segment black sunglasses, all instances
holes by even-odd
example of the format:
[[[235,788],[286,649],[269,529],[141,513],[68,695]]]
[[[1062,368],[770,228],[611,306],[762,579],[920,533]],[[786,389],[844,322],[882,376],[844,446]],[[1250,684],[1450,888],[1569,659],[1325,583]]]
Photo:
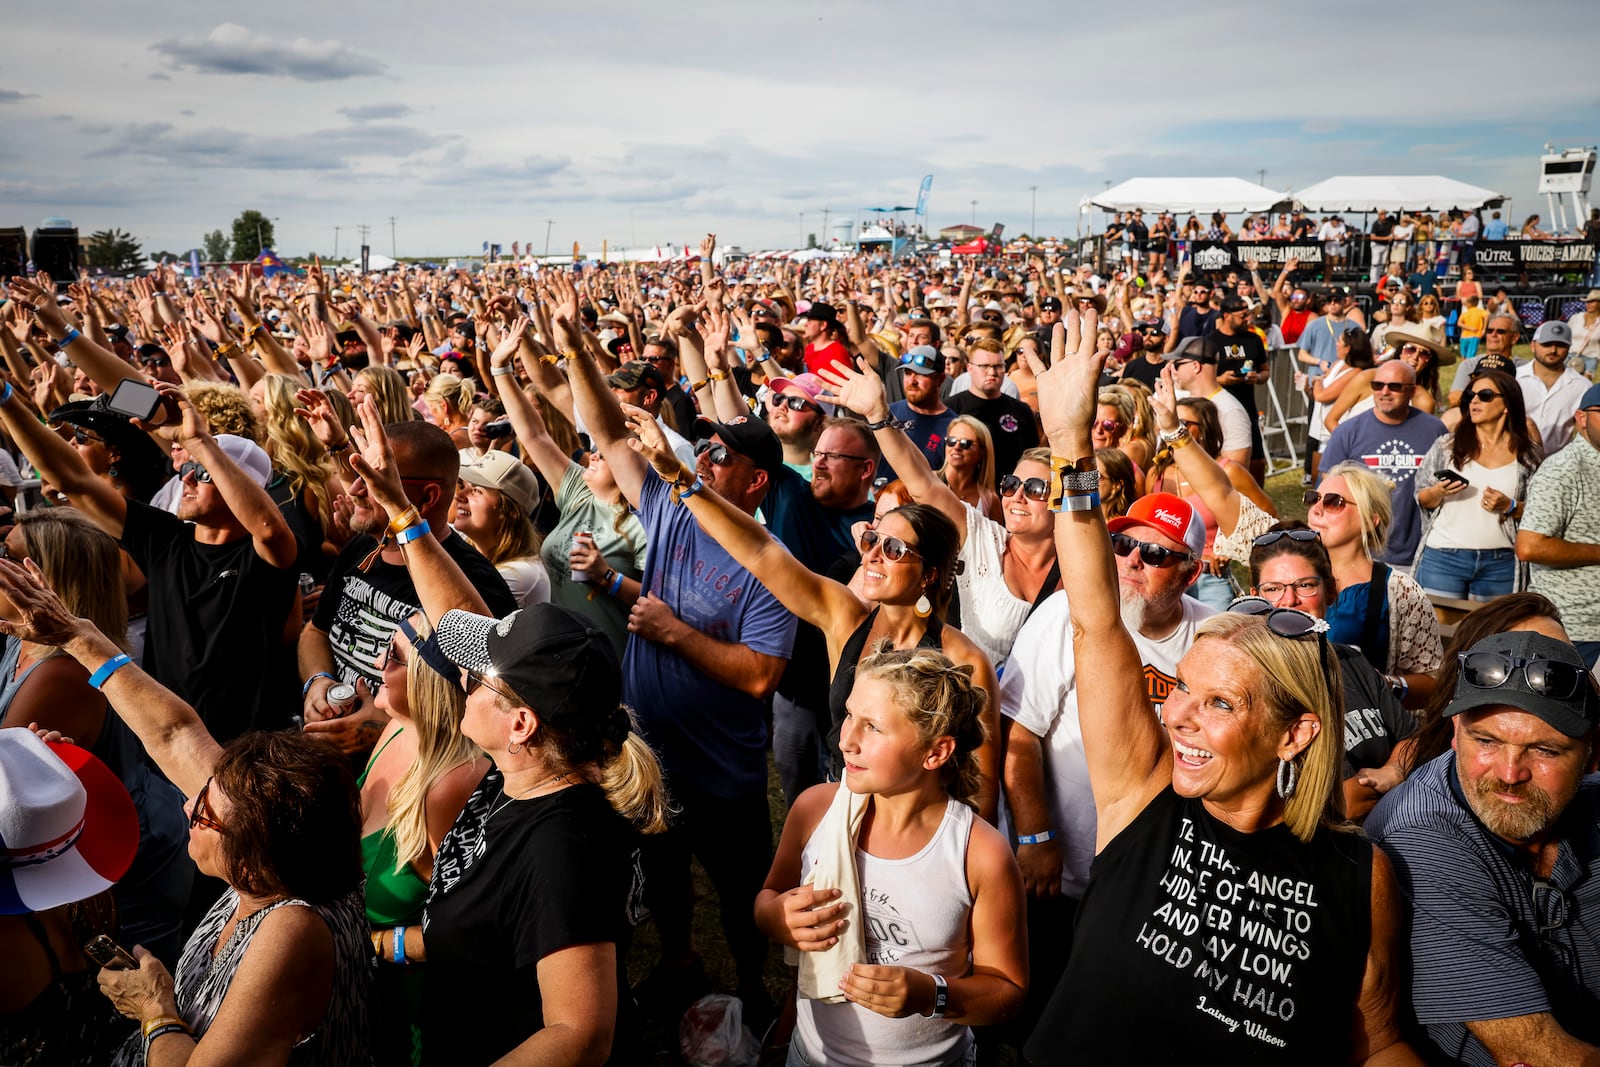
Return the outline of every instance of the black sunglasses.
[[[903,540],[892,536],[882,535],[878,530],[868,528],[861,533],[859,543],[860,552],[864,555],[875,545],[880,547],[884,558],[891,562],[902,561],[907,554],[920,557],[920,553],[906,544]]]
[[[1020,488],[1026,498],[1043,502],[1049,498],[1050,484],[1047,480],[1035,477],[1024,480],[1014,475],[1006,475],[999,483],[999,493],[1002,498],[1009,497]]]
[[[702,441],[695,446],[695,456],[707,455],[712,464],[718,466],[728,466],[732,464],[733,453],[724,445],[708,441]]]
[[[1493,652],[1464,652],[1459,654],[1461,678],[1478,689],[1490,689],[1502,687],[1510,680],[1514,671],[1520,667],[1529,690],[1557,700],[1572,699],[1586,682],[1588,674],[1582,667],[1562,661],[1538,658],[1526,659]]]
[[[1325,511],[1336,512],[1352,502],[1346,498],[1336,493],[1319,494],[1316,490],[1307,489],[1303,495],[1303,503],[1308,507],[1314,506],[1320,501]]]
[[[801,396],[793,394],[775,394],[769,398],[769,405],[774,408],[783,406],[794,412],[821,411],[814,403]]]
[[[1265,598],[1258,596],[1243,596],[1235,599],[1228,608],[1228,612],[1264,618],[1269,630],[1278,636],[1293,639],[1316,635],[1320,637],[1331,629],[1326,621],[1298,609],[1278,607]]]
[[[1126,557],[1137,550],[1144,565],[1157,568],[1164,568],[1194,558],[1191,552],[1170,549],[1154,543],[1140,541],[1130,536],[1120,533],[1110,534],[1113,550],[1116,555]]]
[[[1393,382],[1373,381],[1371,385],[1372,392],[1382,392],[1386,391],[1403,392],[1414,387],[1412,383],[1400,382]]]
[[[198,462],[190,461],[182,464],[179,468],[178,472],[180,479],[186,478],[192,475],[196,483],[212,483],[212,475]]]
[[[103,438],[94,435],[79,427],[74,427],[72,431],[73,438],[76,444],[99,443],[105,443]]]
[[[1502,394],[1487,388],[1475,390],[1469,390],[1464,393],[1463,399],[1475,398],[1481,402],[1486,403],[1497,398],[1501,398]]]
[[[953,448],[959,451],[967,451],[977,447],[978,443],[977,438],[968,438],[964,439],[946,439],[945,443],[947,448]]]
[[[150,356],[146,357],[140,357],[140,363],[144,366],[151,367],[149,366],[160,367],[170,365],[170,358],[166,356]]]
[[[1270,531],[1255,538],[1252,542],[1252,547],[1263,547],[1271,545],[1286,537],[1294,541],[1303,543],[1320,540],[1320,535],[1317,531],[1308,529],[1284,529]]]

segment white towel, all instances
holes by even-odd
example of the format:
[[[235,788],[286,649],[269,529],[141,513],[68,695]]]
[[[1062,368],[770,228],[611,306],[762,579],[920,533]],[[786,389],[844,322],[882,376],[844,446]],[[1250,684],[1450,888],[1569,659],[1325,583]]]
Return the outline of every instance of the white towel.
[[[810,839],[817,844],[818,860],[805,883],[820,888],[836,888],[842,893],[833,903],[846,905],[842,914],[848,921],[834,945],[820,952],[799,952],[798,996],[830,1003],[844,1002],[846,998],[838,989],[853,964],[866,960],[861,887],[855,856],[857,841],[868,802],[868,795],[853,793],[841,782],[830,806]]]

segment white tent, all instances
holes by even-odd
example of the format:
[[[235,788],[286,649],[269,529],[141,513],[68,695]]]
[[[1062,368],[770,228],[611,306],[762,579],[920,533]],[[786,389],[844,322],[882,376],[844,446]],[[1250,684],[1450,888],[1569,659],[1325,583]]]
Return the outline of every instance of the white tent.
[[[1204,178],[1134,178],[1080,201],[1080,212],[1092,207],[1111,212],[1130,211],[1136,209],[1147,211],[1168,211],[1177,214],[1243,213],[1273,210],[1288,204],[1290,197],[1259,184],[1232,177]]]
[[[1300,190],[1294,197],[1310,212],[1316,213],[1418,210],[1422,211],[1471,210],[1499,205],[1507,198],[1502,194],[1442,176],[1411,175],[1407,176],[1334,176]]]

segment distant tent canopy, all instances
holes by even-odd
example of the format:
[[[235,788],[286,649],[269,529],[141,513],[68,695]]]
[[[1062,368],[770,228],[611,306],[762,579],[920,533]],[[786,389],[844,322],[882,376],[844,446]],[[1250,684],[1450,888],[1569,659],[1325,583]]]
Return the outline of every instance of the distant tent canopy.
[[[1243,179],[1230,177],[1202,178],[1132,178],[1101,193],[1085,197],[1080,202],[1080,212],[1093,207],[1108,212],[1144,211],[1202,215],[1218,212],[1229,214],[1287,210],[1294,205],[1289,195]]]
[[[1506,199],[1504,194],[1441,176],[1334,176],[1298,191],[1296,198],[1308,211],[1319,214],[1414,210],[1423,211],[1468,210],[1500,206]]]

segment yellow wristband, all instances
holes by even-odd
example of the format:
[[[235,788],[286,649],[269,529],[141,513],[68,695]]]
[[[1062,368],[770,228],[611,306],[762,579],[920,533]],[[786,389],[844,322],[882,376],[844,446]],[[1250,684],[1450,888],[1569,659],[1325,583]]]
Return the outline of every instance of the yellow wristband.
[[[414,506],[409,508],[389,524],[389,532],[396,535],[419,521],[421,512]]]
[[[709,377],[711,381],[719,382],[728,379],[728,374],[724,371],[717,370],[709,372]]]
[[[189,1027],[181,1018],[170,1015],[164,1015],[142,1023],[142,1036],[148,1038],[151,1032],[163,1026],[174,1025],[182,1027],[188,1032]]]

